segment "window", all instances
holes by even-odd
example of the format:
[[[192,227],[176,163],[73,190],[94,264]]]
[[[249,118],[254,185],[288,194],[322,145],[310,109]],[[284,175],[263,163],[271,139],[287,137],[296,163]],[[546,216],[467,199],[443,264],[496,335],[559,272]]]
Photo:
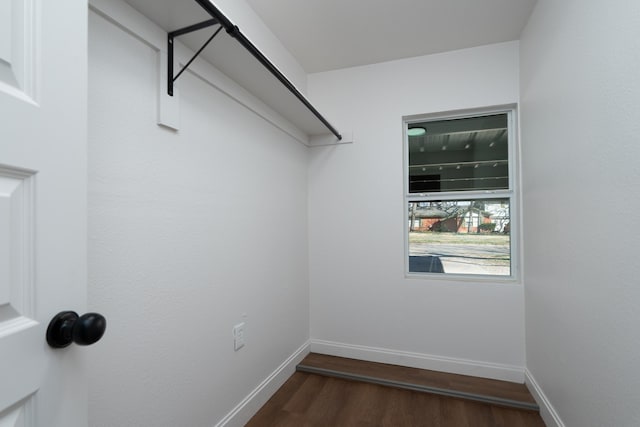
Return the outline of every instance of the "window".
[[[409,118],[405,120],[405,192],[407,247],[407,269],[409,274],[448,274],[514,277],[515,246],[512,241],[512,221],[515,204],[514,180],[515,153],[513,109],[465,115]]]

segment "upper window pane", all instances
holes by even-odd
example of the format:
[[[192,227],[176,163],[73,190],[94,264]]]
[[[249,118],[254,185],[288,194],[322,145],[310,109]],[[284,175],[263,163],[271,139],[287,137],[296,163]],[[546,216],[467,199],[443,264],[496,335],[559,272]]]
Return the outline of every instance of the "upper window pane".
[[[422,193],[479,190],[509,189],[508,144],[508,120],[507,113],[477,117],[412,123],[408,125],[409,193]]]

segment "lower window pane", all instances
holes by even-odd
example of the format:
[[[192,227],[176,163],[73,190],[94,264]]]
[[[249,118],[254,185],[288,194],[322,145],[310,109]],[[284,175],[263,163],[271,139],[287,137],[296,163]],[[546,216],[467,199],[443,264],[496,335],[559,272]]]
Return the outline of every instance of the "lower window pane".
[[[511,276],[510,221],[509,199],[477,199],[475,200],[457,200],[418,202],[408,202],[409,228],[409,273],[434,273]]]

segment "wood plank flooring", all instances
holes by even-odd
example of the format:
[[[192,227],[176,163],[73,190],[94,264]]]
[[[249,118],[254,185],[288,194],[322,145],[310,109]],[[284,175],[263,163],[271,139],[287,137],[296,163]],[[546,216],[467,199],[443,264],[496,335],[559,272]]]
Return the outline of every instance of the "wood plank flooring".
[[[537,405],[533,397],[524,384],[467,376],[365,361],[311,353],[299,364],[298,369],[307,372],[353,379],[366,379],[382,380],[372,382],[407,385],[411,390],[429,389],[433,392],[455,397],[463,397],[468,396],[474,400],[526,409],[538,410]]]
[[[460,427],[544,427],[535,402],[525,385],[507,382],[337,357],[311,353],[298,366],[298,370],[248,423],[249,427],[326,426],[336,427],[409,426]]]
[[[407,390],[301,372],[296,372],[274,395],[246,425],[250,427],[314,427],[318,426],[337,427],[405,427],[421,426],[438,427],[544,427],[544,423],[536,411],[522,410]]]

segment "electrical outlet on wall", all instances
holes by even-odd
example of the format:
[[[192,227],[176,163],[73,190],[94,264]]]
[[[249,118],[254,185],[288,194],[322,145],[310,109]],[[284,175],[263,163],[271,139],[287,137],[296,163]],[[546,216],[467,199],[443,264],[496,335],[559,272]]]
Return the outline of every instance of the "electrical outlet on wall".
[[[233,330],[234,342],[234,350],[237,351],[245,345],[245,326],[246,326],[244,322],[242,322],[234,326]]]

